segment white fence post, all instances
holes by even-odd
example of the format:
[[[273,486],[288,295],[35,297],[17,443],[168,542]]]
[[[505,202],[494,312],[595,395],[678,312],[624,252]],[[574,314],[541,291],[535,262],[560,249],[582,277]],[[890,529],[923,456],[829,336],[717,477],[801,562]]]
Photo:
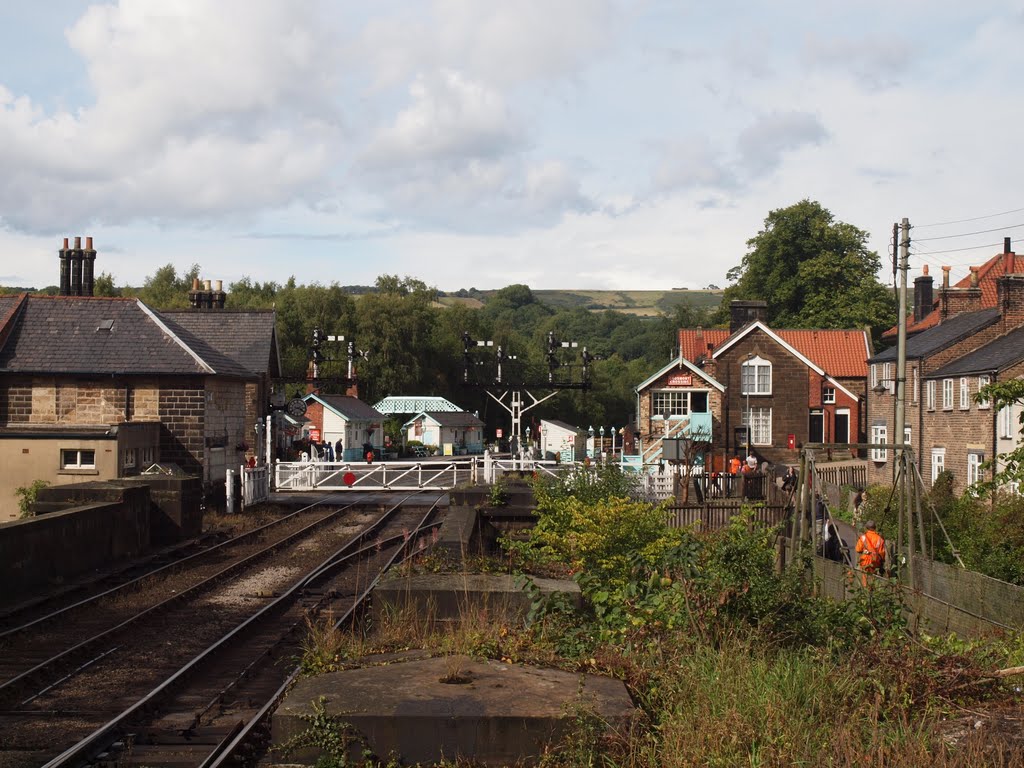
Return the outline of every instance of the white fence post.
[[[226,490],[226,512],[230,514],[234,512],[235,495],[234,488],[234,470],[227,468],[225,476]]]

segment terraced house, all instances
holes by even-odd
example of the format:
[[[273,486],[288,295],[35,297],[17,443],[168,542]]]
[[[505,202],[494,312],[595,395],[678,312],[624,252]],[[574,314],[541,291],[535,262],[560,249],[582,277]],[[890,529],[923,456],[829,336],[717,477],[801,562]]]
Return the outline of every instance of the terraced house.
[[[986,402],[975,402],[978,391],[988,383],[1024,376],[1024,274],[1002,271],[1016,266],[1014,253],[1003,253],[991,260],[985,273],[991,275],[996,261],[1002,270],[991,281],[991,292],[982,285],[982,269],[974,268],[966,285],[949,285],[949,268],[944,268],[943,283],[934,302],[918,294],[922,277],[931,283],[927,273],[915,281],[915,316],[910,326],[918,329],[907,341],[905,443],[913,449],[916,465],[925,483],[932,483],[941,471],[951,472],[957,489],[962,491],[982,477],[984,462],[1017,446],[1017,406],[997,412]],[[871,384],[868,409],[870,443],[894,443],[893,428],[895,409],[897,350],[893,347],[869,359]],[[895,471],[892,452],[881,448],[868,451],[869,482],[890,483]]]

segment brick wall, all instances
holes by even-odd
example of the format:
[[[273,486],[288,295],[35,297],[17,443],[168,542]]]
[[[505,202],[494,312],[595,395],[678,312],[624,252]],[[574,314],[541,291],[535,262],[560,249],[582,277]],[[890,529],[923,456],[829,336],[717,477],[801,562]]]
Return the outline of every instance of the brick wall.
[[[921,454],[920,472],[927,488],[932,482],[931,471],[932,453],[934,449],[944,449],[944,468],[953,474],[955,492],[960,493],[967,489],[967,471],[968,453],[973,452],[983,455],[986,460],[992,457],[994,442],[994,420],[997,412],[991,407],[983,408],[972,400],[978,389],[978,376],[968,376],[970,399],[967,410],[960,409],[960,376],[954,379],[953,407],[949,410],[943,409],[941,398],[941,382],[937,382],[937,400],[935,411],[924,410],[924,444]]]
[[[726,386],[726,396],[721,434],[725,442],[715,446],[731,453],[742,453],[746,445],[734,445],[735,428],[741,426],[748,399],[742,392],[741,365],[750,353],[772,363],[772,395],[750,395],[749,402],[750,409],[766,407],[772,408],[771,445],[752,445],[755,451],[770,463],[795,463],[800,451],[787,449],[787,436],[792,433],[798,446],[808,441],[808,421],[809,385],[808,368],[803,362],[760,330],[756,329],[716,358],[719,373],[718,380]]]

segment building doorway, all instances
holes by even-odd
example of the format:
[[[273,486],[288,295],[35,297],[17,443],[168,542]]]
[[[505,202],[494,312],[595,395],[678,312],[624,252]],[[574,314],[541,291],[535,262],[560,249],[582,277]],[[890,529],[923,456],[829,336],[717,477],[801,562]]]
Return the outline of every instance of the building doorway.
[[[850,409],[836,409],[835,413],[834,432],[835,436],[833,442],[840,444],[845,444],[850,443]]]
[[[824,443],[824,413],[821,409],[810,410],[809,421],[809,442],[814,443]]]

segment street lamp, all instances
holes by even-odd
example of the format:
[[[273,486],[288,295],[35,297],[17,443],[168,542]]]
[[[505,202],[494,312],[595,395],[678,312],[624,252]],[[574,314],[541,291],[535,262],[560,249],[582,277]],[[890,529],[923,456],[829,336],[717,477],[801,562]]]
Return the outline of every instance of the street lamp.
[[[601,446],[600,456],[603,461],[605,455],[604,446],[604,442],[605,428],[603,425],[599,427],[599,432],[601,440],[600,448]]]
[[[614,427],[611,429],[612,445],[612,455],[614,460],[616,452],[616,437],[617,431]]]
[[[595,432],[592,424],[588,429],[588,453],[590,456],[594,456],[594,440]]]

